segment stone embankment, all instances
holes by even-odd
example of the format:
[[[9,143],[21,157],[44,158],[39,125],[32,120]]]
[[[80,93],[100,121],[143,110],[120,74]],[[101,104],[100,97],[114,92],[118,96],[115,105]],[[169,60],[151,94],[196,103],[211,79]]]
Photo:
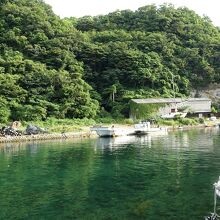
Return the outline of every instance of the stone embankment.
[[[0,136],[0,143],[15,142],[28,142],[38,140],[59,140],[64,139],[62,140],[69,139],[97,137],[97,135],[95,132],[91,132],[87,126],[85,130],[85,127],[84,130],[76,132],[60,133],[41,134],[35,135],[31,135],[11,136]],[[208,125],[206,122],[206,124],[183,126],[164,126],[167,127],[168,131],[172,131],[180,129],[186,130],[198,128],[213,127],[214,127],[220,124],[220,122],[218,121],[216,122],[210,122]],[[119,127],[123,129],[130,129],[132,125],[116,125],[116,127]]]
[[[94,134],[88,131],[82,131],[84,132],[79,132],[61,133],[44,134],[30,135],[12,136],[0,136],[0,143],[14,142],[18,142],[22,141],[23,142],[27,141],[40,140],[48,140],[63,139],[80,138],[87,138],[93,136],[94,136]]]

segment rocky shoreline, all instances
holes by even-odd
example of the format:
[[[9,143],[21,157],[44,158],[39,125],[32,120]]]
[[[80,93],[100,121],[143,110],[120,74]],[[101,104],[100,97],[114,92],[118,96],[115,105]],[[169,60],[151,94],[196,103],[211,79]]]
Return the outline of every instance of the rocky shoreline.
[[[88,128],[85,130],[76,132],[60,133],[40,134],[35,135],[31,135],[11,136],[0,136],[0,143],[17,142],[27,142],[39,140],[54,140],[69,139],[84,138],[97,137],[96,133],[90,131],[88,126]],[[199,128],[203,128],[207,127],[203,124],[204,125],[199,124],[201,125],[190,125],[178,127],[176,126],[167,126],[168,130],[169,131],[180,130],[186,130]],[[116,127],[120,127],[125,129],[131,127],[131,125],[116,125]]]
[[[42,134],[32,135],[11,136],[5,136],[0,137],[0,143],[15,142],[28,142],[36,140],[53,140],[58,139],[56,140],[63,139],[80,138],[88,138],[92,136],[94,136],[94,134],[89,131],[84,131],[80,132],[77,132],[61,133]]]

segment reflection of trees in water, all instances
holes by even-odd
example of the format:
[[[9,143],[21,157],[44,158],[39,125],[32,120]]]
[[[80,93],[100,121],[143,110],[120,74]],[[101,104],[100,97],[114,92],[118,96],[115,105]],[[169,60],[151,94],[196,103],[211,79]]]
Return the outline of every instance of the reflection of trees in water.
[[[220,173],[219,163],[220,151],[217,157],[211,152],[217,148],[211,145],[219,143],[220,137],[200,131],[182,131],[171,133],[167,136],[153,136],[131,137],[128,142],[121,139],[105,139],[104,143],[97,140],[85,140],[78,143],[65,141],[53,143],[37,143],[25,145],[14,143],[7,145],[0,153],[0,205],[1,209],[0,218],[5,219],[11,218],[20,219],[25,215],[28,219],[42,217],[46,219],[54,218],[67,219],[150,219],[156,219],[160,216],[165,219],[173,219],[173,214],[189,220],[191,216],[204,216],[212,207],[212,191],[211,186],[216,177],[216,173]],[[206,151],[199,144],[207,138],[205,144],[209,144]]]
[[[20,142],[8,142],[0,145],[0,152],[5,154],[9,156],[17,155],[18,153],[24,151],[22,152],[28,151],[32,154],[38,153],[37,152],[37,151],[39,144],[38,142],[34,142],[35,141],[26,143]]]
[[[126,147],[127,144],[135,144],[142,147],[151,147],[156,144],[161,144],[165,148],[176,150],[188,150],[195,149],[199,151],[213,151],[214,139],[213,135],[217,135],[219,131],[218,129],[203,129],[199,130],[198,129],[194,130],[186,131],[182,131],[168,132],[170,133],[165,135],[157,134],[151,134],[139,136],[126,136],[111,138],[98,138],[95,146],[95,150],[101,149],[103,151],[107,149],[111,151]]]
[[[108,150],[112,151],[117,150],[121,148],[126,148],[128,144],[133,144],[137,145],[141,147],[151,147],[151,145],[153,141],[159,142],[167,135],[147,134],[149,135],[131,136],[124,136],[114,137],[106,138],[108,137],[97,138],[96,144],[95,147],[95,151],[100,150],[103,152],[106,150]]]
[[[8,155],[14,155],[12,154],[16,153],[25,148],[25,147],[21,145],[23,144],[17,143],[12,143],[8,142],[10,143],[1,144],[0,147],[0,152],[3,153],[7,154]]]
[[[35,140],[24,142],[26,141],[16,142],[12,142],[0,143],[0,153],[8,154],[9,155],[13,155],[13,153],[17,153],[23,151],[27,151],[34,154],[34,153],[38,153],[37,152],[38,147],[44,147],[42,146],[51,147],[65,147],[65,145],[83,142],[88,142],[88,139],[85,139],[77,138],[73,140],[60,139],[50,140]]]
[[[209,193],[210,189],[209,184],[211,176],[215,175],[217,166],[214,173],[212,171],[214,164],[209,164],[207,160],[214,149],[213,143],[214,136],[210,137],[206,130],[196,131],[183,131],[170,133],[169,136],[161,137],[136,138],[134,141],[122,144],[117,144],[117,139],[106,139],[100,144],[103,156],[99,164],[99,168],[95,176],[89,186],[89,202],[90,206],[88,208],[95,217],[101,214],[110,218],[118,218],[121,212],[121,218],[129,219],[140,218],[144,218],[157,219],[160,215],[166,219],[175,219],[175,216],[180,216],[184,219],[189,219],[193,216],[196,218],[204,216],[206,211],[210,208],[212,204],[211,198]],[[111,151],[105,150],[110,146]]]
[[[179,131],[171,132],[168,139],[165,139],[165,143],[164,144],[168,147],[173,149],[184,150],[193,150],[211,152],[213,151],[215,136],[218,134],[219,130],[217,129],[208,129],[210,130],[204,129],[193,129],[195,130],[183,131]]]
[[[53,145],[40,144],[32,145],[33,144],[23,145],[18,154],[9,154],[5,151],[0,153],[0,177],[5,177],[0,179],[0,191],[1,195],[0,202],[1,211],[0,218],[5,219],[13,218],[14,219],[20,219],[27,215],[30,218],[42,216],[46,219],[57,217],[58,218],[73,218],[79,215],[79,207],[83,207],[84,200],[87,195],[87,187],[89,174],[93,165],[94,160],[93,158],[94,152],[89,143],[71,144],[60,143]],[[7,148],[19,150],[19,145],[12,145]],[[33,155],[31,151],[37,147],[37,150]]]

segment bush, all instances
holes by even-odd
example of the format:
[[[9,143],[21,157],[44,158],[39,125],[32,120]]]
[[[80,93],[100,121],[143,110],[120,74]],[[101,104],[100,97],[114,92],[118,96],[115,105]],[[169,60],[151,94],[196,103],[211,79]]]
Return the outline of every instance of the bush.
[[[179,123],[183,125],[195,125],[199,123],[194,119],[188,118],[181,118],[177,120],[179,121]]]
[[[172,120],[161,120],[157,122],[162,125],[172,126],[176,125],[176,122]]]
[[[69,132],[82,130],[82,127],[95,125],[93,124],[97,123],[92,119],[82,118],[84,119],[58,119],[51,117],[44,121],[33,121],[23,122],[23,125],[26,126],[29,124],[31,124],[36,125],[40,127],[45,128],[50,132],[63,132],[61,131]]]
[[[104,118],[98,118],[95,120],[97,123],[101,123],[108,124],[116,123],[116,120],[111,117],[106,117]]]
[[[124,119],[124,123],[127,124],[134,124],[133,120],[131,119]]]
[[[36,121],[45,119],[46,117],[47,112],[46,109],[40,106],[24,105],[23,106],[19,106],[16,108],[14,116],[15,120],[30,121]]]
[[[204,124],[205,122],[204,118],[197,118],[196,121],[201,124]]]
[[[106,118],[111,117],[111,114],[108,112],[103,108],[102,108],[96,118]]]
[[[11,112],[10,111],[7,107],[1,107],[0,110],[0,121],[1,123],[5,123],[8,122]]]
[[[211,108],[211,112],[213,113],[217,113],[218,112],[216,108],[213,106]]]

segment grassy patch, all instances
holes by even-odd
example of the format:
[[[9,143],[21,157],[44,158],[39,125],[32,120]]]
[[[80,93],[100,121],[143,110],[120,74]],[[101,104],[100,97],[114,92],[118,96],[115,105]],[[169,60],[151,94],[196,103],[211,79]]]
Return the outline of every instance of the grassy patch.
[[[67,132],[82,131],[83,129],[83,127],[90,126],[94,125],[96,122],[92,119],[86,119],[88,118],[80,119],[63,119],[49,118],[45,121],[36,121],[22,122],[22,126],[21,130],[25,130],[26,126],[30,124],[38,126],[42,128],[45,128],[49,133],[60,132]]]

